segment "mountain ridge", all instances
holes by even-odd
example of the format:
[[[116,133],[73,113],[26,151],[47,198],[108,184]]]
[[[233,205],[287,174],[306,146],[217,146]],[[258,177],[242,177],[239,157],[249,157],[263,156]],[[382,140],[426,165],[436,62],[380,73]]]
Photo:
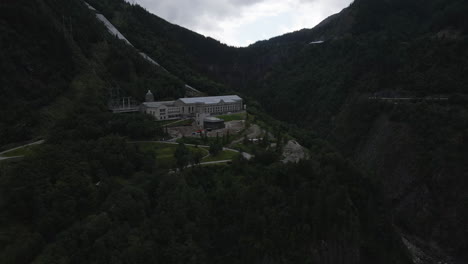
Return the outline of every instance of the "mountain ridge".
[[[140,54],[110,35],[81,1],[21,0],[16,3],[1,3],[0,29],[10,35],[2,34],[1,69],[9,74],[0,79],[6,95],[2,102],[0,129],[2,145],[44,133],[52,139],[48,148],[72,158],[75,154],[87,167],[86,172],[96,180],[106,173],[86,162],[88,155],[79,150],[81,144],[94,153],[101,153],[108,146],[116,146],[129,160],[116,162],[123,171],[145,167],[141,157],[147,155],[126,148],[119,138],[99,138],[112,122],[104,115],[109,88],[116,87],[125,95],[141,98],[151,88],[160,99],[183,96],[184,83],[190,83],[210,94],[236,91],[250,98],[252,112],[264,117],[263,110],[280,121],[272,120],[278,130],[294,135],[304,145],[317,153],[311,164],[301,164],[287,168],[269,166],[273,179],[265,175],[257,181],[239,176],[266,170],[260,164],[240,165],[234,174],[207,171],[224,175],[223,192],[231,187],[243,194],[241,200],[248,203],[253,194],[241,191],[243,187],[263,193],[263,184],[267,183],[272,201],[291,190],[304,199],[303,206],[310,206],[306,195],[294,184],[297,180],[311,187],[319,203],[311,203],[344,232],[316,233],[308,242],[313,252],[297,247],[314,262],[343,263],[347,256],[356,263],[407,263],[409,249],[416,247],[424,251],[424,263],[463,263],[466,258],[467,239],[465,219],[468,215],[465,198],[468,131],[466,99],[467,75],[467,24],[463,14],[467,7],[465,1],[383,1],[360,0],[314,29],[299,31],[258,43],[247,48],[234,48],[164,21],[138,6],[119,0],[88,1],[101,12],[139,49],[161,62],[172,74],[162,71],[142,58]],[[125,220],[135,225],[138,221],[109,206],[108,210],[83,221],[94,227],[86,231],[92,242],[101,223],[109,230],[109,222],[123,228]],[[31,158],[34,165],[16,168],[17,173],[8,182],[15,186],[28,176],[41,175],[42,186],[54,186],[58,175],[41,171],[41,159],[51,160],[38,154],[40,159]],[[194,197],[201,191],[190,174],[174,183],[158,174],[152,185],[143,185],[151,196],[161,192],[157,184],[176,185]],[[127,185],[122,192],[121,201],[140,201],[146,208],[136,207],[139,214],[159,218],[149,208],[145,191]],[[186,248],[203,258],[208,241],[195,236],[198,244],[187,238],[171,250]],[[55,239],[43,236],[51,226],[48,219],[41,219],[41,224],[28,241],[35,247]],[[77,249],[72,245],[49,244],[41,259],[45,264],[49,258]],[[68,228],[74,221],[61,222],[44,206],[50,220],[58,221],[64,233],[59,241],[81,233],[81,227]],[[17,195],[30,203],[18,204],[24,208],[48,200],[32,200],[28,193],[2,185],[12,202]],[[403,95],[415,99],[404,103],[370,99]],[[84,176],[82,190],[93,199],[96,188]],[[448,103],[416,99],[436,95],[449,96]],[[217,196],[210,188],[216,179],[206,179],[202,186],[208,196]],[[332,229],[317,213],[313,219],[328,231]],[[263,216],[254,215],[245,222],[260,225]],[[148,254],[154,246],[146,239],[147,245],[138,247]],[[105,166],[112,163],[104,159],[102,163],[106,170],[115,173],[115,168]],[[267,240],[262,246],[269,252],[275,252]],[[265,255],[263,261],[274,264],[274,257]],[[23,220],[21,211],[5,206]],[[308,45],[314,40],[327,40],[319,45]],[[209,210],[221,210],[214,201]],[[296,175],[286,181],[282,178],[289,173]],[[302,174],[302,170],[315,172],[313,176]],[[14,42],[21,44],[22,51],[12,46]],[[33,109],[47,109],[37,115]],[[203,197],[198,204],[206,204],[207,198]],[[334,150],[329,150],[325,142],[332,144]],[[248,249],[241,247],[240,251],[252,254]],[[48,195],[60,193],[53,188]],[[174,191],[171,195],[189,195]],[[248,241],[257,241],[246,233]],[[46,132],[36,133],[39,126]],[[72,139],[83,140],[71,145]],[[298,197],[286,196],[291,202]],[[285,253],[289,260],[298,259]],[[121,185],[110,180],[110,186]],[[240,212],[241,204],[233,203]],[[162,259],[172,254],[157,255]],[[100,149],[91,149],[95,142]],[[222,231],[235,238],[229,230]],[[44,153],[56,157],[46,149]],[[90,255],[80,251],[81,257]],[[304,230],[315,230],[303,225]],[[269,202],[262,201],[260,208]],[[16,80],[28,80],[18,84]],[[281,211],[287,215],[293,211]]]
[[[356,1],[339,15],[332,17],[331,21],[315,29],[304,30],[257,43],[247,48],[233,49],[217,55],[215,48],[210,48],[216,55],[198,61],[199,54],[188,51],[186,58],[194,64],[198,72],[258,100],[268,113],[281,120],[311,129],[322,138],[326,138],[348,157],[361,164],[364,169],[377,170],[377,178],[387,186],[397,186],[384,192],[390,198],[401,195],[398,190],[408,190],[395,206],[399,226],[405,227],[406,231],[427,240],[436,240],[445,245],[449,255],[463,255],[463,238],[451,243],[450,238],[466,228],[454,218],[442,232],[437,226],[443,224],[437,220],[437,215],[446,215],[450,209],[463,214],[463,194],[458,191],[452,197],[441,200],[437,198],[441,193],[448,194],[446,190],[457,189],[453,181],[465,187],[463,168],[465,152],[456,146],[463,143],[466,135],[460,127],[465,127],[466,108],[456,102],[459,96],[464,97],[467,85],[466,72],[467,66],[462,58],[466,57],[467,25],[462,13],[468,6],[461,1],[362,1]],[[389,94],[419,97],[444,95],[451,98],[448,105],[419,103],[394,106],[372,102],[367,98],[382,94]],[[373,154],[372,144],[377,144],[381,153],[388,153],[388,157],[379,155],[369,161],[361,161],[367,151]],[[427,171],[424,166],[434,160],[439,160],[433,172]],[[406,146],[393,143],[400,140],[415,142],[407,152]],[[375,139],[372,131],[380,131],[386,127],[390,132]],[[407,181],[398,182],[402,170],[407,171]],[[455,162],[443,161],[449,154],[457,157]],[[309,41],[328,40],[320,45],[308,45]],[[403,139],[399,131],[403,126],[408,133]],[[414,200],[416,196],[425,197],[420,204]],[[450,35],[442,34],[448,30],[459,33]],[[393,170],[393,164],[401,164],[399,170]],[[390,120],[381,122],[383,116],[389,116]],[[441,144],[437,146],[433,142],[436,137]],[[397,156],[393,153],[405,153],[409,154]],[[449,112],[458,113],[449,118]],[[452,120],[451,125],[443,120]],[[308,113],[300,116],[294,113]],[[405,158],[412,161],[405,164]],[[436,136],[442,134],[447,137]]]

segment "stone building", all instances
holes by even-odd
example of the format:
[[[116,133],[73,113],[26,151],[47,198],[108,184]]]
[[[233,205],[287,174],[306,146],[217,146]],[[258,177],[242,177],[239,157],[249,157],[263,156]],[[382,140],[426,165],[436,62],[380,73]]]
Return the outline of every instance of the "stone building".
[[[218,96],[204,97],[182,98],[172,101],[164,101],[154,102],[154,96],[149,90],[146,96],[146,102],[142,104],[141,111],[154,116],[158,120],[173,120],[187,118],[195,118],[198,114],[203,114],[207,116],[214,115],[219,115],[243,111],[244,107],[242,98],[236,95]]]

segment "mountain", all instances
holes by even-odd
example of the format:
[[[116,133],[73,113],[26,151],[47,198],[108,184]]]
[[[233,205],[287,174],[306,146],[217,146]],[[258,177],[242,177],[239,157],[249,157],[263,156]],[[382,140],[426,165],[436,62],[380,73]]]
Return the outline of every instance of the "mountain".
[[[395,217],[403,233],[424,241],[432,241],[446,253],[457,256],[464,255],[465,248],[466,224],[459,220],[467,213],[463,190],[466,186],[467,128],[466,90],[467,84],[467,40],[468,26],[464,17],[468,7],[465,1],[380,1],[360,0],[312,29],[306,29],[257,43],[247,48],[235,49],[163,21],[138,7],[122,3],[108,12],[120,18],[121,28],[130,39],[139,41],[146,53],[167,54],[171,60],[180,56],[196,72],[258,100],[266,111],[277,119],[314,131],[304,136],[312,140],[316,137],[326,138],[346,156],[374,175],[382,183],[386,196],[396,213]],[[373,96],[414,98],[415,103],[388,103],[370,100]],[[427,100],[416,100],[425,97],[449,97],[449,103],[433,103]],[[151,31],[140,35],[141,27]],[[315,41],[325,41],[321,44],[309,44]],[[164,64],[172,64],[161,57]]]
[[[0,78],[1,99],[0,146],[6,149],[8,145],[40,137],[48,139],[43,147],[20,162],[0,166],[0,219],[1,223],[0,256],[7,263],[152,263],[157,262],[252,263],[464,263],[468,258],[466,188],[468,124],[467,99],[467,42],[468,24],[464,18],[468,5],[462,0],[357,0],[347,8],[312,29],[305,29],[254,44],[246,48],[234,48],[167,22],[140,7],[121,0],[88,0],[89,4],[102,14],[132,43],[133,47],[113,36],[83,1],[20,0],[0,3],[0,68],[4,74]],[[179,174],[171,174],[154,164],[154,153],[131,147],[126,140],[144,140],[151,136],[164,137],[164,132],[144,116],[113,116],[107,112],[106,103],[113,93],[141,99],[149,89],[160,99],[182,97],[187,83],[209,94],[239,92],[248,98],[249,112],[273,132],[296,138],[313,153],[311,159],[297,164],[284,165],[273,162],[275,155],[267,151],[251,162],[239,161],[229,167],[192,169]],[[140,55],[147,54],[165,68],[158,67]]]
[[[65,1],[61,3],[46,1],[8,1],[1,4],[1,57],[0,68],[3,73],[0,81],[2,89],[0,131],[0,145],[27,140],[42,136],[53,124],[55,120],[59,119],[74,106],[92,98],[107,97],[113,89],[121,92],[122,96],[129,95],[141,99],[148,89],[155,89],[161,98],[180,96],[184,94],[184,83],[178,78],[145,62],[134,49],[126,46],[107,34],[104,27],[83,3],[76,1]],[[105,101],[93,99],[95,105],[105,109]]]

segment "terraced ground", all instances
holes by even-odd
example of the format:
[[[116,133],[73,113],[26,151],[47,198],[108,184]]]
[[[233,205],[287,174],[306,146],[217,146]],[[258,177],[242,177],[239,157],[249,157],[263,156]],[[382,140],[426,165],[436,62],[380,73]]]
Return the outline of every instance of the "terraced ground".
[[[27,155],[31,154],[34,149],[38,148],[38,146],[44,141],[40,141],[26,145],[14,148],[10,150],[5,150],[7,151],[0,152],[0,160],[5,159],[16,157],[23,157]]]
[[[225,115],[215,116],[218,118],[222,119],[226,122],[232,121],[245,120],[246,118],[246,113],[244,112],[242,113],[238,113]]]
[[[239,153],[228,150],[225,150],[215,156],[209,156],[203,159],[202,162],[211,162],[216,161],[231,160],[235,158],[239,155]]]
[[[176,167],[174,155],[178,144],[171,144],[159,142],[145,142],[143,143],[137,143],[142,151],[154,151],[156,158],[156,162],[159,167],[169,169]],[[210,156],[207,146],[200,147],[202,146],[197,147],[192,145],[186,145],[189,150],[194,154],[199,152],[203,158],[201,162],[214,162],[218,161],[231,160],[238,156],[239,153],[229,150],[224,150],[216,156]]]

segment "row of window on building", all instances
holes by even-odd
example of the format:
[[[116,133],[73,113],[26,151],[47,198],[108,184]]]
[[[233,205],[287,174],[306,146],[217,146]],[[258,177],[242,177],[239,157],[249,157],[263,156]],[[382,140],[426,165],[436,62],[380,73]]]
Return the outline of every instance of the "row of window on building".
[[[159,113],[158,115],[157,110],[154,111],[152,110],[148,112],[152,115],[155,116],[159,115],[159,120],[173,119],[177,118],[181,118],[183,113],[185,113],[185,107],[171,107],[167,108],[159,109]],[[238,104],[228,104],[226,105],[205,106],[203,109],[203,113],[224,113],[240,111],[242,108],[242,106]],[[187,114],[196,113],[196,106],[188,106],[187,109]]]
[[[226,112],[233,111],[237,111],[242,110],[238,107],[240,106],[235,104],[229,104],[231,105],[215,106],[211,106],[205,107],[205,112],[208,113]]]

